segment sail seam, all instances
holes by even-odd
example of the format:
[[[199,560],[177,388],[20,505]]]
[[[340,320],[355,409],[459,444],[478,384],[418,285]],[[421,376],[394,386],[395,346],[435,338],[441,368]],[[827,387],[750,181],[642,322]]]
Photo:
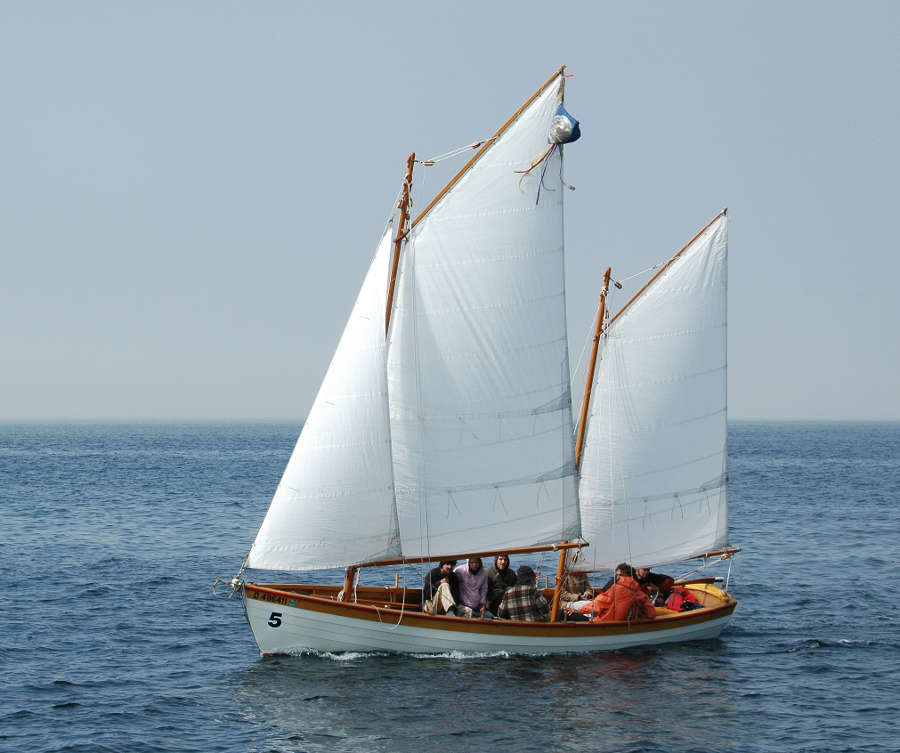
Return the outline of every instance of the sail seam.
[[[667,491],[663,493],[652,495],[643,495],[634,497],[622,496],[595,496],[594,499],[598,502],[592,502],[591,507],[600,508],[607,506],[613,506],[618,501],[626,501],[630,504],[644,503],[688,496],[727,489],[728,479],[728,474],[724,473],[696,487],[673,491]],[[643,476],[641,475],[625,477],[629,480]]]

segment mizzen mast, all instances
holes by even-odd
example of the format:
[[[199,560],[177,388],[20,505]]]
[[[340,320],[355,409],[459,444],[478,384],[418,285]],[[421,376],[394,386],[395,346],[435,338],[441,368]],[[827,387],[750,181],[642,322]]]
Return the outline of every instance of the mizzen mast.
[[[611,268],[607,267],[604,276],[603,286],[600,296],[600,300],[593,339],[591,355],[587,373],[585,391],[580,417],[575,450],[575,466],[579,468],[585,433],[587,416],[588,412],[595,370],[600,338],[603,330],[603,322],[605,314],[606,302],[611,276]]]

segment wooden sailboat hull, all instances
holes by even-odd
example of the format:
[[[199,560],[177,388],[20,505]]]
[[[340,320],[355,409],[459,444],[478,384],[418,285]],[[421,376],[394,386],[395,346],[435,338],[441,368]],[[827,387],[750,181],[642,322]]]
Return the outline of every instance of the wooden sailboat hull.
[[[301,594],[298,587],[287,588],[245,584],[243,594],[245,611],[258,647],[263,655],[315,652],[377,652],[423,654],[470,653],[550,654],[604,651],[714,638],[725,628],[737,604],[728,594],[708,586],[692,587],[704,603],[704,608],[681,614],[660,609],[656,620],[641,622],[578,623],[574,622],[542,623],[471,619],[425,615],[411,606],[379,605],[369,598],[365,604],[336,601],[321,587],[312,589],[320,595]],[[389,593],[381,601],[391,602]]]

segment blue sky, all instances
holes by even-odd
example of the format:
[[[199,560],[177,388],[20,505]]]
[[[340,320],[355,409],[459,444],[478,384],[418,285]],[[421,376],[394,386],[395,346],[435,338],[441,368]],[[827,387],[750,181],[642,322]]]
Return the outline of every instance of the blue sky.
[[[729,408],[732,418],[900,419],[900,314],[898,242],[891,223],[900,209],[900,43],[900,5],[890,2],[578,3],[389,3],[3,3],[0,9],[0,161],[0,315],[0,419],[303,418],[312,402],[402,178],[407,153],[429,157],[491,134],[560,64],[568,65],[567,106],[582,123],[583,138],[566,151],[566,177],[578,189],[567,196],[568,305],[573,364],[592,322],[603,268],[623,279],[669,256],[726,204],[730,216]],[[413,197],[420,209],[448,176],[437,169],[416,174]]]

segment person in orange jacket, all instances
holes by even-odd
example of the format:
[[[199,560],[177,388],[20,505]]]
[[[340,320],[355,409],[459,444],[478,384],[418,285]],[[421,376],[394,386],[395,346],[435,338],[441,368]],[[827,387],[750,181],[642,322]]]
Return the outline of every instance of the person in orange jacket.
[[[654,619],[656,615],[655,609],[646,594],[635,580],[633,568],[624,562],[616,567],[614,584],[605,592],[598,593],[592,602],[581,607],[576,611],[589,617],[592,622]]]

